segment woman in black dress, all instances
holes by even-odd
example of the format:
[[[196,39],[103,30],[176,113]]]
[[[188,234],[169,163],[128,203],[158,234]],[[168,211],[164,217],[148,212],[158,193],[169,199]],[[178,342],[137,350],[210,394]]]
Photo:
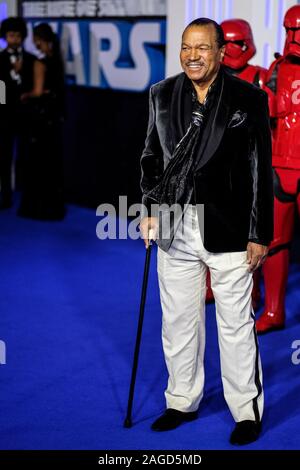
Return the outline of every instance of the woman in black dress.
[[[28,145],[26,155],[26,161],[24,171],[24,185],[19,212],[20,216],[44,220],[60,220],[64,218],[65,212],[63,193],[63,147],[62,130],[64,114],[64,68],[57,36],[47,23],[41,23],[33,29],[33,36],[35,45],[44,55],[43,59],[36,61],[34,68],[34,86],[32,91],[23,95],[22,99],[26,103],[28,117],[27,126]]]

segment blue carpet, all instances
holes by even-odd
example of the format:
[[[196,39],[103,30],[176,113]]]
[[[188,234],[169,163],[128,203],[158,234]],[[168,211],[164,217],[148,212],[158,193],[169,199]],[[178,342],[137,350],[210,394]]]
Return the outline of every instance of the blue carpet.
[[[93,210],[70,207],[65,222],[49,223],[17,218],[14,210],[0,213],[0,340],[5,341],[7,349],[7,363],[0,366],[0,449],[229,449],[228,438],[234,423],[223,398],[220,377],[214,306],[209,305],[207,311],[206,393],[200,408],[199,419],[168,433],[158,434],[149,430],[150,424],[164,408],[163,392],[167,377],[162,352],[160,335],[161,319],[156,272],[155,251],[152,261],[133,416],[135,425],[130,429],[123,429],[136,328],[145,252],[141,241],[121,240],[98,241],[95,230],[98,221]],[[291,265],[287,301],[287,329],[259,338],[264,369],[265,397],[266,404],[263,435],[259,441],[244,448],[251,449],[300,449],[300,367],[292,364],[292,342],[300,338],[300,265]]]

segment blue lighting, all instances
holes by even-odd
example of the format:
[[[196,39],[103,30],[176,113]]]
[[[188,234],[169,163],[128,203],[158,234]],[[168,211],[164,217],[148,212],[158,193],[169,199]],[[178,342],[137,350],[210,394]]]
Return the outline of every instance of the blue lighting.
[[[1,3],[0,6],[0,23],[3,19],[7,18],[7,4],[5,3]]]
[[[207,14],[205,15],[209,18],[212,18],[213,16],[213,2],[209,1],[210,2],[206,2]]]
[[[233,17],[233,0],[227,0],[226,3],[225,18],[223,19],[229,19]]]
[[[194,3],[195,3],[194,10],[194,16],[195,18],[203,16],[208,16],[207,14],[203,12],[204,6],[201,4],[205,2],[204,1],[202,2],[199,0],[195,0]]]
[[[7,4],[5,3],[1,3],[0,6],[0,22],[2,22],[6,17],[7,19]],[[6,47],[6,42],[2,39],[0,39],[0,49],[2,49]]]
[[[272,15],[271,0],[266,0],[265,9],[265,26],[266,28],[270,28],[272,24]]]
[[[193,0],[186,0],[186,6],[185,21],[186,25],[190,23],[192,19],[193,15],[192,8],[193,10]]]
[[[283,23],[285,11],[285,3],[283,0],[279,0],[278,11],[278,26],[277,43],[276,48],[277,46],[277,52],[278,52],[282,53],[283,43],[285,32],[285,31],[283,27]]]
[[[215,18],[215,22],[216,20],[219,24],[220,23],[222,22],[222,2],[223,4],[222,0],[218,0],[217,5],[216,3]]]

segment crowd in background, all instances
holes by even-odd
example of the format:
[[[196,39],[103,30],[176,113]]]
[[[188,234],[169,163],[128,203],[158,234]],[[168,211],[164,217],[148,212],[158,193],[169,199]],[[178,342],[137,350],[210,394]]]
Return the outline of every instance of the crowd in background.
[[[47,23],[41,23],[33,29],[33,42],[43,58],[38,58],[24,49],[24,41],[27,35],[27,28],[23,18],[13,18],[5,19],[1,25],[0,34],[8,46],[0,52],[0,78],[6,85],[6,106],[1,108],[0,119],[0,183],[1,189],[0,210],[9,209],[14,204],[13,191],[14,186],[21,194],[17,215],[34,219],[49,220],[62,220],[65,214],[63,187],[63,143],[62,134],[64,118],[64,70],[58,37]],[[13,182],[11,174],[16,175]],[[12,173],[13,162],[15,169]]]

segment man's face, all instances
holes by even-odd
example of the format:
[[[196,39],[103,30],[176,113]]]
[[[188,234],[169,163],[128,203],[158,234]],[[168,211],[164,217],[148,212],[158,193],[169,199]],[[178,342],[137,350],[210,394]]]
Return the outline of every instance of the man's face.
[[[6,33],[6,37],[5,37],[8,47],[13,48],[11,49],[16,49],[22,45],[22,41],[23,42],[21,33],[16,31],[10,31]]]
[[[181,65],[188,78],[197,83],[202,83],[209,82],[218,70],[220,62],[224,55],[225,47],[219,48],[216,38],[216,32],[213,25],[206,25],[204,26],[191,26],[183,34],[180,56]]]

